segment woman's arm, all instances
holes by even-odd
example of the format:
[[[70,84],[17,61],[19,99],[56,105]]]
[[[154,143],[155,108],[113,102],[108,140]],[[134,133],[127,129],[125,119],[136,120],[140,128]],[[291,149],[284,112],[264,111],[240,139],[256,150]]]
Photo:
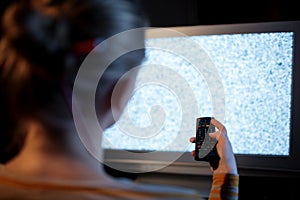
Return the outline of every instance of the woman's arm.
[[[219,162],[216,168],[211,167],[213,174],[213,182],[210,193],[209,200],[215,200],[219,199],[234,200],[238,199],[239,183],[239,177],[236,162],[232,148],[231,143],[227,135],[227,131],[224,125],[217,120],[212,117],[211,122],[216,128],[217,132],[210,133],[210,137],[214,138],[218,141],[216,146],[218,154],[220,158]],[[195,136],[189,139],[191,142],[195,142]],[[195,152],[193,150],[192,155],[194,156]]]

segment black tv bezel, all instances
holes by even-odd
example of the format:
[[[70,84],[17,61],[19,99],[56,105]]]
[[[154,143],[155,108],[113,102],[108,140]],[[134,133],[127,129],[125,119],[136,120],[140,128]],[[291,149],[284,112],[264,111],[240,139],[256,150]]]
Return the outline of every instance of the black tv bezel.
[[[163,28],[171,29],[191,36],[198,35],[227,34],[250,33],[276,32],[283,31],[292,31],[295,33],[293,62],[292,83],[292,95],[291,120],[290,127],[291,131],[290,144],[290,156],[256,155],[235,154],[239,171],[241,174],[262,175],[300,176],[300,122],[300,107],[300,92],[297,92],[297,88],[300,88],[300,21],[278,21],[276,22],[262,22],[250,23],[230,24],[208,25],[183,26],[177,27],[167,27]],[[137,156],[130,157],[122,155],[123,150],[118,150],[106,149],[104,155],[104,164],[121,171],[133,173],[142,173],[146,171],[151,171],[151,167],[156,168],[160,168],[155,172],[164,173],[195,174],[202,175],[212,175],[208,163],[195,161],[189,152],[184,152],[177,160],[166,166],[166,159],[171,155],[178,154],[178,152],[160,152],[159,156],[145,158]],[[146,33],[146,37],[169,37],[160,34],[160,28],[151,27]]]

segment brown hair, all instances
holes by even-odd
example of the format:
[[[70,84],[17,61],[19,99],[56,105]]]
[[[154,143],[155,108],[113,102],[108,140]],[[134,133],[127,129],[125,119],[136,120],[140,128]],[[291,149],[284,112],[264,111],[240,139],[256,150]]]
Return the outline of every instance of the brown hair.
[[[134,28],[146,26],[147,22],[145,17],[140,7],[129,0],[72,0],[56,1],[58,0],[46,1],[24,0],[14,3],[8,7],[3,15],[2,26],[2,37],[0,43],[0,103],[1,111],[0,118],[1,122],[0,133],[0,161],[5,162],[18,152],[22,143],[22,134],[17,131],[23,123],[22,120],[28,117],[37,117],[39,110],[50,110],[57,106],[61,106],[58,102],[62,98],[61,89],[61,81],[69,80],[68,84],[72,85],[79,66],[82,59],[72,53],[71,49],[74,44],[81,41],[100,37],[105,39],[120,32]],[[140,63],[144,56],[144,49],[134,53],[134,62]],[[126,58],[121,61],[126,63]],[[113,67],[118,67],[117,62]]]

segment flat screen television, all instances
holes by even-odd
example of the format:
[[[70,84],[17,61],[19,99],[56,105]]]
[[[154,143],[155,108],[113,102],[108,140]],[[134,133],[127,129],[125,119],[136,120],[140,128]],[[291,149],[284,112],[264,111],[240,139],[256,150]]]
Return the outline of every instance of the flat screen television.
[[[300,173],[300,27],[300,21],[283,21],[281,22],[270,22],[235,24],[205,25],[157,28],[151,27],[146,31],[146,57],[138,75],[136,87],[124,114],[116,124],[104,132],[103,144],[105,148],[104,161],[107,166],[124,172],[139,173],[154,171],[164,173],[201,174],[211,174],[207,162],[195,161],[190,153],[194,148],[194,144],[189,143],[189,138],[195,135],[197,117],[206,116],[213,116],[225,125],[236,156],[238,168],[241,173],[245,172]]]

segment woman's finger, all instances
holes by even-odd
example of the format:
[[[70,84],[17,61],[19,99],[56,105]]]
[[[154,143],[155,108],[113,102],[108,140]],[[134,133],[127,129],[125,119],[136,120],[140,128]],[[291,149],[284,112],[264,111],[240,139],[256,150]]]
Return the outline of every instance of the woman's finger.
[[[224,125],[217,120],[213,118],[211,120],[211,124],[212,124],[217,128],[220,133],[220,134],[224,132],[225,130],[225,129]]]
[[[192,137],[188,140],[192,143],[195,143],[196,138],[194,137]]]
[[[218,131],[210,133],[209,132],[209,136],[216,139],[217,140],[219,140],[219,138],[222,132]]]
[[[195,151],[194,149],[191,153],[194,158],[195,155]]]

